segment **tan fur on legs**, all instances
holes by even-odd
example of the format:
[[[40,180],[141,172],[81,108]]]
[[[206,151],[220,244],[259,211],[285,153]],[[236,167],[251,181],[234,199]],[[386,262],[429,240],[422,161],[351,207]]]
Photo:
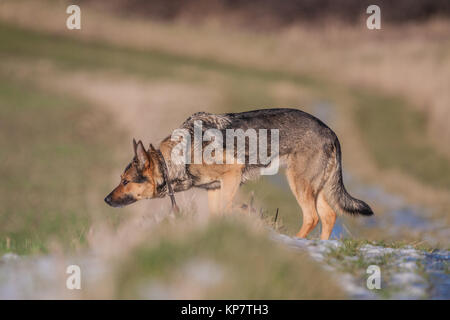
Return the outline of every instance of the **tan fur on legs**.
[[[292,170],[288,168],[286,171],[286,175],[291,189],[299,204],[302,210],[303,216],[303,222],[301,227],[299,231],[296,236],[300,238],[305,238],[315,227],[318,223],[319,219],[316,209],[315,202],[315,197],[311,188],[303,181],[295,178]]]
[[[232,208],[232,201],[238,190],[241,182],[241,167],[237,170],[233,170],[223,175],[221,179],[220,206],[220,210],[226,212],[230,212]]]
[[[220,189],[216,189],[212,190],[208,190],[208,201],[209,213],[212,214],[218,214],[220,211]]]
[[[323,191],[318,195],[317,203],[317,207],[318,213],[320,217],[322,226],[321,236],[321,240],[328,240],[332,232],[336,219],[336,215],[335,211],[331,208],[324,197]]]
[[[305,238],[317,225],[319,220],[315,206],[315,200],[313,194],[309,194],[303,197],[297,197],[297,201],[298,201],[302,209],[303,215],[303,222],[299,232],[295,235],[300,238]]]

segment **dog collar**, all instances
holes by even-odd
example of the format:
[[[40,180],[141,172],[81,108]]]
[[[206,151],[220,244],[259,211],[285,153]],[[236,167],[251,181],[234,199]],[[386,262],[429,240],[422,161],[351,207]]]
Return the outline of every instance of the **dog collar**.
[[[179,208],[176,203],[174,192],[171,185],[168,174],[168,168],[166,162],[162,153],[160,150],[156,150],[157,153],[159,158],[162,165],[162,170],[164,182],[165,182],[167,186],[168,194],[169,195],[171,200],[172,210],[178,213],[180,211]]]

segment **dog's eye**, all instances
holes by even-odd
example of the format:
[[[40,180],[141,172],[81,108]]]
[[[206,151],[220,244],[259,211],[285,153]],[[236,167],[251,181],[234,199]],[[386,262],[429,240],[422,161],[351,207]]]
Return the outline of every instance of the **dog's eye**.
[[[122,183],[124,186],[128,184],[130,182],[127,180],[123,180]]]

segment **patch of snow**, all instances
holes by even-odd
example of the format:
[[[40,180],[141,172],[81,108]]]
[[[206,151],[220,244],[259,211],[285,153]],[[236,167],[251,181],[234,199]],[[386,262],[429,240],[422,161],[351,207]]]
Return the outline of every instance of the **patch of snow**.
[[[7,253],[5,254],[1,257],[0,262],[6,262],[10,261],[17,260],[21,257],[16,254],[12,253]]]
[[[359,248],[359,252],[367,262],[376,264],[389,255],[388,262],[381,267],[382,279],[382,288],[388,288],[392,294],[391,298],[398,299],[419,299],[427,297],[434,299],[450,299],[450,276],[444,271],[448,268],[449,256],[449,251],[439,251],[432,253],[428,253],[409,247],[397,249],[367,244]],[[327,253],[343,245],[340,240],[312,240],[293,238],[272,232],[270,236],[274,240],[282,243],[293,249],[306,251],[313,259],[322,264],[327,271],[341,273],[338,280],[343,289],[354,299],[374,299],[379,297],[376,290],[369,290],[366,286],[366,278],[357,277],[350,274],[341,272],[337,268],[343,261],[327,257]],[[354,256],[349,256],[344,258],[345,262],[357,261],[360,257]],[[422,276],[418,264],[424,265],[424,272],[428,275],[429,281]],[[360,272],[365,275],[365,269]]]

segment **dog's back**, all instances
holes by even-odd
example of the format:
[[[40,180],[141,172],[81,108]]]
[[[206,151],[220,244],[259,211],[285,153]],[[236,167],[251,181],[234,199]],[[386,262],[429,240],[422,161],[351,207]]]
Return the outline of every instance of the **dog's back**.
[[[267,109],[257,110],[239,113],[229,113],[224,115],[230,120],[229,128],[255,129],[258,133],[258,129],[279,129],[279,145],[280,156],[290,153],[313,151],[327,143],[333,143],[337,138],[333,131],[321,121],[317,118],[307,113],[297,109],[281,108],[275,109]]]
[[[189,130],[193,134],[194,121],[201,121],[203,132],[209,129],[218,129],[224,131],[224,137],[226,129],[241,129],[245,131],[249,129],[254,129],[258,135],[260,129],[275,129],[279,130],[279,140],[280,144],[279,149],[281,156],[291,152],[301,151],[305,148],[316,147],[329,141],[333,142],[337,138],[333,131],[321,121],[317,118],[307,113],[297,109],[283,108],[276,108],[272,109],[265,109],[236,113],[214,114],[203,112],[195,113],[186,120],[181,127]]]

